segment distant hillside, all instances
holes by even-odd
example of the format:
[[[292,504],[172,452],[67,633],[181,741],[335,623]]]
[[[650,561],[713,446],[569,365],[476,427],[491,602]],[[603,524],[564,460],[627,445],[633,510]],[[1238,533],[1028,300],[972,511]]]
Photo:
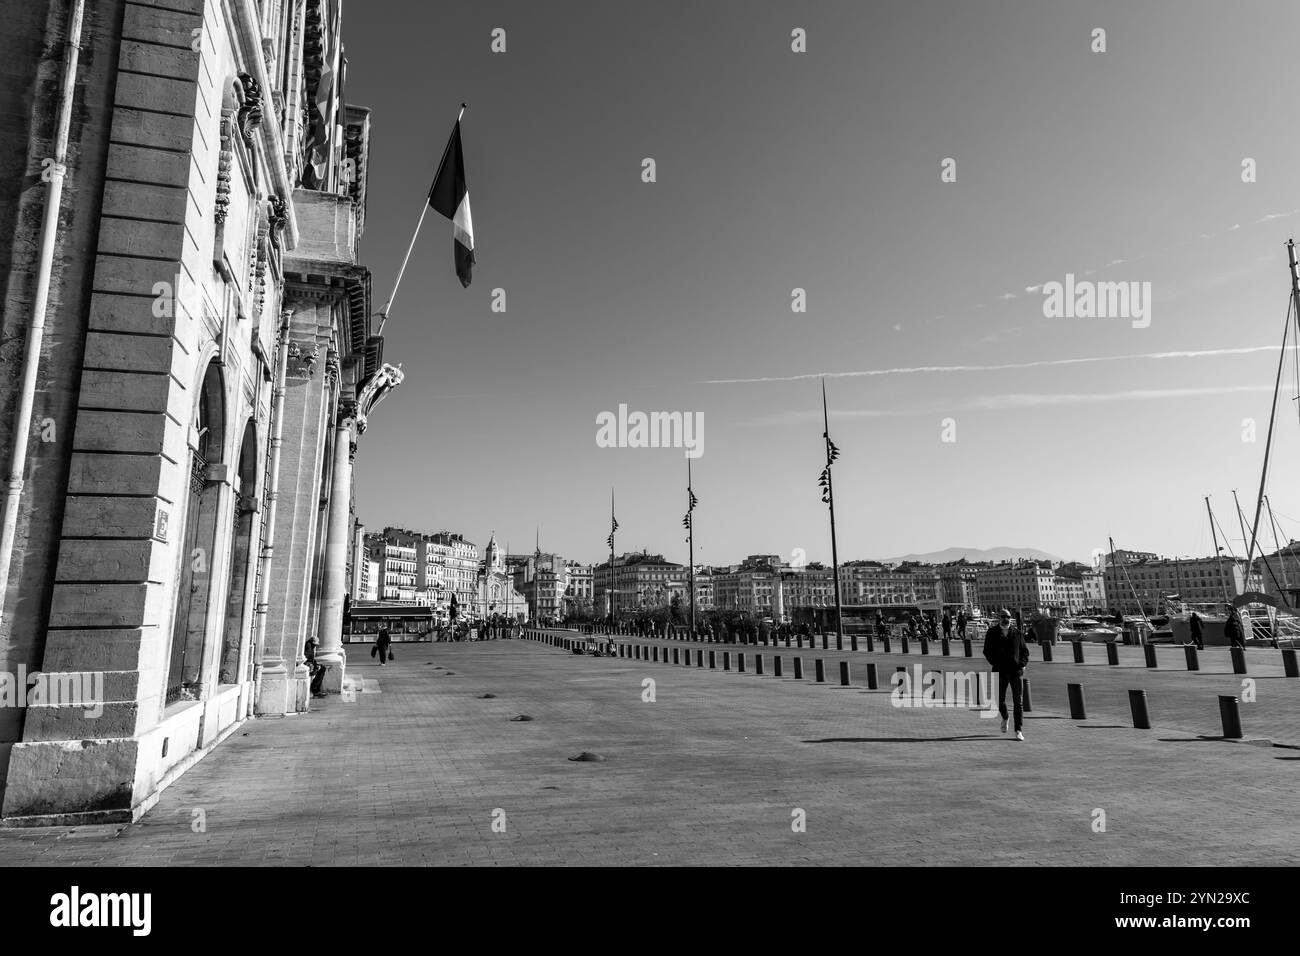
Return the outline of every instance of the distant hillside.
[[[954,547],[934,552],[907,555],[886,559],[889,563],[912,561],[938,564],[965,559],[969,561],[1001,561],[1024,558],[1040,560],[1062,561],[1060,557],[1038,549],[1032,548],[997,547],[987,549]]]

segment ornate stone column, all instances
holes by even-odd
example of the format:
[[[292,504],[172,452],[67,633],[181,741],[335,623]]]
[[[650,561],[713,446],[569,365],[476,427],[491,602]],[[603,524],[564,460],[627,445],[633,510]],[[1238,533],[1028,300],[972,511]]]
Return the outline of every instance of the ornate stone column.
[[[346,562],[350,536],[351,517],[350,508],[353,464],[356,447],[354,432],[354,408],[341,404],[335,429],[334,452],[327,524],[325,557],[319,630],[320,645],[315,659],[327,668],[322,688],[325,693],[341,693],[346,660],[342,640],[344,598],[347,592]]]

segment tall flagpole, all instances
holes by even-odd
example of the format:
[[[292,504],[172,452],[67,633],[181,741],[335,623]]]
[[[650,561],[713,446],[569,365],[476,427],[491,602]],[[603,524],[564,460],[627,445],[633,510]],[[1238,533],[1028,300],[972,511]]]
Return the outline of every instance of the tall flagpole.
[[[688,556],[690,599],[690,635],[693,640],[696,635],[696,597],[693,552],[693,517],[694,499],[691,484],[691,475],[690,458],[687,456],[688,472],[688,535],[689,549]]]
[[[418,222],[402,263],[392,292],[380,314],[382,316],[378,334],[382,335],[389,311],[394,301],[408,263],[429,208],[429,195],[432,191],[432,184],[430,190],[426,195]],[[451,144],[450,137],[437,169],[441,169]],[[467,105],[462,102],[456,123],[459,124]],[[436,169],[435,174],[435,183],[437,173]]]
[[[609,573],[608,600],[610,625],[614,623],[615,600],[614,595],[614,536],[615,521],[614,490],[611,486],[611,532],[609,538],[610,553],[609,558]]]
[[[831,471],[831,445],[829,437],[829,427],[825,383],[823,378],[822,384],[824,421],[824,437],[826,441],[827,464],[825,473],[830,519],[836,617],[837,650],[843,650],[843,636],[841,586],[839,576],[833,495],[833,487]]]

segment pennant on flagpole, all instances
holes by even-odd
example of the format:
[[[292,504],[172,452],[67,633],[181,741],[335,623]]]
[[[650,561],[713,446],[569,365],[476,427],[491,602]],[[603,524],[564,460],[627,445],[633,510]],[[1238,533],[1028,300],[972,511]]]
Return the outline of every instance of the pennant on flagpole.
[[[458,117],[428,197],[429,207],[453,222],[455,272],[463,287],[470,286],[475,261],[472,219],[462,152],[460,122]]]

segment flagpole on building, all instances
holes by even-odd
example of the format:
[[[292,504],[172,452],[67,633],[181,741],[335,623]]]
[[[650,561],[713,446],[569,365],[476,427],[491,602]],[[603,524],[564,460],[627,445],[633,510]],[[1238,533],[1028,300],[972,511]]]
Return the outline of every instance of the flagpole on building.
[[[830,520],[836,620],[837,650],[843,650],[843,635],[841,589],[838,564],[831,466],[832,462],[825,383],[822,379],[824,425],[824,437],[826,441],[827,461],[825,473]]]
[[[428,192],[422,204],[422,211],[400,268],[392,293],[380,313],[381,321],[378,334],[382,335],[389,311],[394,301],[424,221],[430,206]],[[462,102],[456,123],[459,124],[467,105]],[[437,169],[441,169],[451,143],[450,139]]]

